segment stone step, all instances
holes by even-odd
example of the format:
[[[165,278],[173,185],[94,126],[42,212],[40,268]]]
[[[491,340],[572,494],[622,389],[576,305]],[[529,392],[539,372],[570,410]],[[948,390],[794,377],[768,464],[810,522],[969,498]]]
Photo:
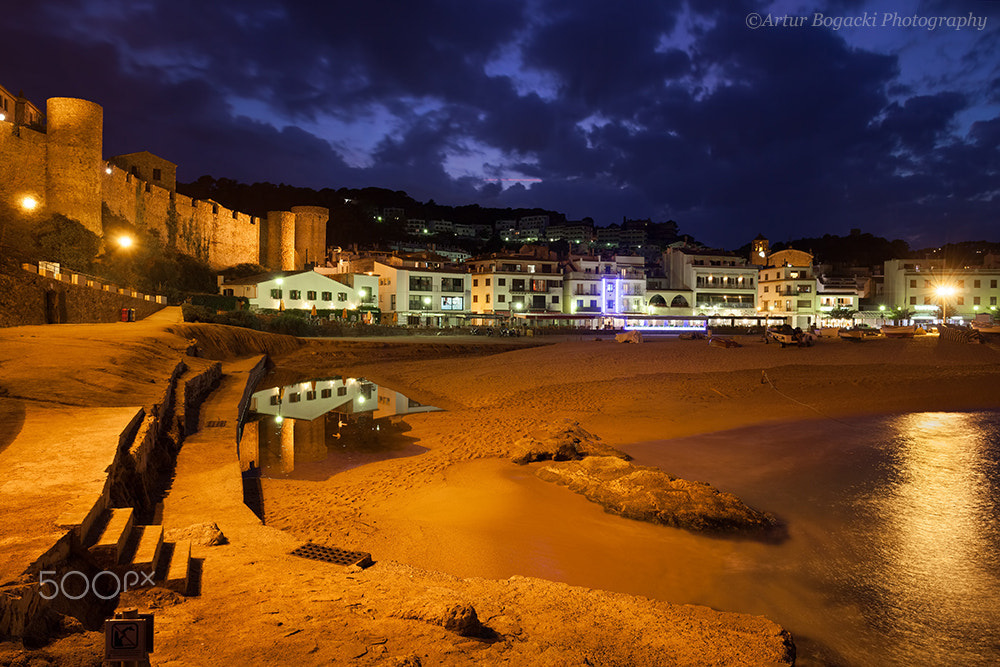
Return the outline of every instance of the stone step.
[[[65,530],[74,530],[80,542],[86,544],[88,539],[92,537],[96,526],[107,508],[107,498],[103,493],[92,496],[80,496],[72,500],[56,521],[56,527]]]
[[[162,581],[163,586],[182,594],[186,595],[188,591],[188,583],[191,561],[191,541],[180,541],[175,543],[164,543],[171,545],[169,561],[166,565]]]
[[[135,526],[134,531],[137,535],[137,546],[131,560],[132,569],[139,571],[150,573],[155,569],[160,555],[163,542],[163,528],[159,525],[152,525],[148,526]]]
[[[115,568],[122,560],[122,556],[132,532],[134,521],[134,516],[132,508],[112,508],[107,511],[108,518],[95,543],[89,547],[89,551],[98,564],[109,569]]]

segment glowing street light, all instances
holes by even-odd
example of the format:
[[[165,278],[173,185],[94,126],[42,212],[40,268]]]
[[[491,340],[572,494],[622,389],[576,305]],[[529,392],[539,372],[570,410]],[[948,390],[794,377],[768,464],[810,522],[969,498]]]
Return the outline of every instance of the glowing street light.
[[[35,210],[38,206],[38,200],[33,197],[29,195],[22,198],[21,203],[21,207],[26,211],[31,211]]]
[[[124,234],[115,239],[120,248],[124,249],[128,249],[134,245],[134,238],[128,235]]]
[[[946,311],[947,305],[947,298],[955,294],[955,288],[949,285],[940,285],[935,290],[936,294],[942,299],[942,322],[947,323]]]

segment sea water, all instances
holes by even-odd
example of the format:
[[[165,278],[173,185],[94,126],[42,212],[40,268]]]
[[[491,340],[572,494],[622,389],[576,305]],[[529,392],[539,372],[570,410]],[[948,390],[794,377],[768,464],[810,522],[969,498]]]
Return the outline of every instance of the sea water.
[[[916,413],[889,417],[762,426],[676,440],[642,443],[626,448],[640,464],[655,465],[684,478],[705,480],[739,496],[752,506],[777,514],[789,527],[789,539],[780,545],[737,545],[730,551],[706,544],[703,568],[713,571],[691,601],[722,609],[764,614],[792,631],[800,650],[799,665],[1000,665],[1000,413]]]

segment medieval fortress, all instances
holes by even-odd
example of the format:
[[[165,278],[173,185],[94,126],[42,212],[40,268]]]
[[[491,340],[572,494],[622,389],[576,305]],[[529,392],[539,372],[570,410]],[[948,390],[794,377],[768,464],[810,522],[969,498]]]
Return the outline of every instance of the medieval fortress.
[[[58,213],[75,220],[102,239],[106,229],[123,223],[159,236],[161,242],[207,262],[215,270],[243,263],[259,264],[273,270],[297,270],[309,263],[322,263],[326,255],[326,225],[330,211],[324,207],[298,206],[289,211],[270,211],[264,219],[227,209],[215,202],[194,200],[176,192],[176,164],[146,152],[103,158],[103,108],[98,104],[75,98],[48,98],[44,115],[22,96],[14,96],[0,86],[0,196],[0,215],[16,223],[12,229],[30,230],[31,225]]]

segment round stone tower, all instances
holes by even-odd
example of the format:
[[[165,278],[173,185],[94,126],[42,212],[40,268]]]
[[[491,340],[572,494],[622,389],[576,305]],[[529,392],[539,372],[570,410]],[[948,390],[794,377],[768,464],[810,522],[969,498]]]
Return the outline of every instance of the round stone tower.
[[[329,210],[323,207],[313,206],[296,206],[291,209],[296,218],[295,245],[298,266],[305,266],[306,263],[321,264],[326,260],[326,224],[329,217]]]
[[[72,98],[49,98],[47,102],[47,162],[46,195],[48,209],[53,213],[59,213],[79,222],[99,237],[103,235],[102,216],[102,191],[101,187],[102,159],[103,111],[101,106],[85,100]]]
[[[296,216],[292,212],[283,211],[269,211],[267,215],[267,248],[266,267],[273,270],[296,271],[295,254]]]

